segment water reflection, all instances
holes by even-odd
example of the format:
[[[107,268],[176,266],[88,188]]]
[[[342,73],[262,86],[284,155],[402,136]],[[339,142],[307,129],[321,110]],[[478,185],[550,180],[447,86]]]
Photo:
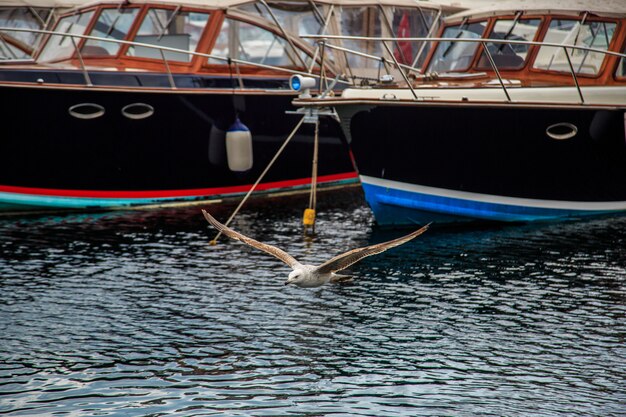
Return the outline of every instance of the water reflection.
[[[311,290],[281,285],[290,270],[279,261],[236,242],[223,240],[216,248],[207,244],[215,234],[195,207],[187,208],[61,216],[40,216],[0,221],[0,413],[11,415],[229,415],[563,415],[618,415],[625,409],[626,337],[626,217],[602,218],[570,223],[432,230],[408,244],[352,266],[355,282]],[[347,249],[396,237],[406,231],[376,230],[358,191],[321,195],[316,237],[304,239],[299,225],[306,199],[266,199],[253,202],[233,224],[237,229],[260,240],[283,247],[300,260],[316,263]],[[219,219],[227,218],[234,206],[212,204],[208,209]]]

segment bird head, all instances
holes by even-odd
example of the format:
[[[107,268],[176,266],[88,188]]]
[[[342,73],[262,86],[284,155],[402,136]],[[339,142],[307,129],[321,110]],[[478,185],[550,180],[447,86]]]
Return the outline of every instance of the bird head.
[[[285,282],[285,285],[296,283],[302,280],[304,277],[303,271],[299,270],[295,270],[291,272],[290,271],[288,278]]]

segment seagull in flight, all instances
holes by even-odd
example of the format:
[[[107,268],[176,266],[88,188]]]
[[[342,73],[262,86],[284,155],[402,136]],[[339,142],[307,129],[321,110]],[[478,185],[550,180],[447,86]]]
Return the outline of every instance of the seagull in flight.
[[[334,257],[318,266],[302,264],[286,252],[274,246],[262,243],[246,236],[220,223],[206,211],[201,210],[207,221],[219,231],[233,239],[240,241],[274,256],[282,261],[293,269],[285,283],[307,288],[318,287],[330,282],[336,282],[346,277],[335,273],[345,269],[366,257],[381,253],[389,249],[403,244],[422,234],[429,228],[429,224],[405,236],[389,241],[351,250],[340,255]]]

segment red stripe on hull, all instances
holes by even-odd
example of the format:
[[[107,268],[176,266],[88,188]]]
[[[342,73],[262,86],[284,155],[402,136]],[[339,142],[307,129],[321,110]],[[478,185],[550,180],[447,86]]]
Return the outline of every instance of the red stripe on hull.
[[[53,196],[62,197],[105,198],[140,198],[144,199],[198,197],[217,195],[238,194],[249,191],[252,184],[237,186],[193,189],[175,190],[128,191],[71,190],[23,187],[0,185],[0,192],[20,194]],[[302,178],[300,179],[263,183],[259,184],[255,189],[259,191],[265,191],[275,189],[286,189],[306,185],[311,182],[311,178]],[[318,177],[318,183],[325,183],[355,179],[359,176],[354,172],[322,176]]]

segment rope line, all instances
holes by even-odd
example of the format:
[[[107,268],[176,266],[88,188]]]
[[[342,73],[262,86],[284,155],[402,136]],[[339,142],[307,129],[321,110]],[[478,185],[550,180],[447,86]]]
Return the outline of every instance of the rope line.
[[[304,116],[296,126],[278,150],[272,159],[268,164],[264,170],[236,208],[229,218],[224,224],[228,226],[238,212],[261,181],[287,145],[296,133],[304,121]],[[220,231],[210,243],[211,245],[215,245],[217,243],[217,239],[222,235]]]

